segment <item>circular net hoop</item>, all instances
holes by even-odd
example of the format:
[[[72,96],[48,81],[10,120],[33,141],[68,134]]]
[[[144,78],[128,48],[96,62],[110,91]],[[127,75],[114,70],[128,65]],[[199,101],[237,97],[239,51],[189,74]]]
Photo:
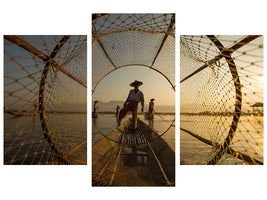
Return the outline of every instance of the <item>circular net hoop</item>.
[[[181,66],[180,70],[181,98],[181,125],[181,162],[187,164],[263,164],[263,37],[259,35],[247,36],[218,36],[208,35],[206,36],[181,36],[180,45],[180,60]]]
[[[86,71],[87,73],[86,65],[87,59],[86,50],[87,40],[86,36],[12,36],[6,35],[4,38],[4,112],[4,160],[5,164],[86,164],[86,102],[86,86],[87,82]]]
[[[175,14],[94,14],[92,24],[92,95],[96,91],[99,84],[106,76],[119,69],[129,67],[142,67],[147,68],[162,75],[168,82],[172,90],[175,91]],[[120,150],[124,144],[121,134],[105,135],[99,128],[101,125],[99,117],[97,120],[92,122],[93,128],[97,133],[93,135],[93,140],[99,137],[100,143],[93,143],[92,161],[93,179],[93,185],[122,185],[126,186],[147,185],[152,185],[144,181],[140,178],[135,170],[123,167],[119,163],[122,156]],[[171,128],[173,128],[174,120],[170,120],[167,129],[159,134],[159,138]],[[159,184],[166,185],[166,180],[162,179]],[[144,129],[140,130],[137,129],[137,132],[144,132]],[[113,133],[117,131],[115,126]],[[141,143],[138,144],[146,145],[147,143]],[[106,149],[111,149],[107,153]],[[98,160],[101,157],[105,159]],[[147,141],[152,143],[154,141]],[[157,152],[159,155],[161,152]],[[110,154],[110,157],[106,156]]]
[[[170,84],[175,92],[175,18],[174,14],[110,14],[99,15],[97,14],[93,15],[92,30],[92,93],[94,92],[100,82],[109,74],[118,69],[131,66],[141,66],[149,68],[161,74]]]
[[[139,65],[150,68],[159,72],[169,81],[174,89],[175,82],[175,18],[173,14],[127,14],[115,15],[110,14],[101,16],[93,20],[92,25],[92,43],[92,85],[93,93],[99,82],[106,76],[106,75],[119,68],[132,65]]]

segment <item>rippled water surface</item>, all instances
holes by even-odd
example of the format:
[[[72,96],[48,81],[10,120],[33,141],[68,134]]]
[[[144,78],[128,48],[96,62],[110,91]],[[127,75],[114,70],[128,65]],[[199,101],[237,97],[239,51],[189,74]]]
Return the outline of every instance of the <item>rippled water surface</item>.
[[[5,149],[4,156],[5,164],[46,164],[52,161],[54,156],[50,146],[45,139],[44,134],[39,116],[31,116],[15,117],[12,115],[5,113],[4,132],[4,145]],[[46,115],[47,123],[55,144],[62,152],[66,153],[77,146],[83,142],[87,140],[87,117],[86,113],[82,114],[48,114]],[[82,149],[86,154],[86,145]]]
[[[263,117],[259,116],[247,116],[241,116],[239,121],[237,129],[230,147],[237,151],[259,160],[263,162]],[[227,137],[232,121],[233,116],[195,116],[181,115],[180,120],[180,124],[181,128],[188,130],[200,136],[212,141],[221,143]],[[188,164],[205,164],[214,154],[214,148],[200,141],[194,137],[183,131],[180,131],[180,155],[183,160]],[[224,155],[219,164],[245,164],[242,160],[235,158],[230,155]]]

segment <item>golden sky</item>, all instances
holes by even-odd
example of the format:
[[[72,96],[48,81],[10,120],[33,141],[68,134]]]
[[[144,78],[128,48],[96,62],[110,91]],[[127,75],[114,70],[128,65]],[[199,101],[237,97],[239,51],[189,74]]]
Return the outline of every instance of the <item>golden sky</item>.
[[[175,93],[170,84],[162,75],[152,69],[146,67],[138,66],[128,66],[130,67],[125,67],[117,70],[113,72],[106,77],[100,82],[95,91],[93,95],[93,100],[97,100],[107,102],[114,100],[119,101],[125,101],[127,97],[129,92],[129,91],[134,88],[128,85],[135,80],[143,81],[143,85],[139,89],[143,92],[145,100],[145,104],[148,104],[149,100],[152,98],[156,99],[155,103],[159,105],[175,105]]]

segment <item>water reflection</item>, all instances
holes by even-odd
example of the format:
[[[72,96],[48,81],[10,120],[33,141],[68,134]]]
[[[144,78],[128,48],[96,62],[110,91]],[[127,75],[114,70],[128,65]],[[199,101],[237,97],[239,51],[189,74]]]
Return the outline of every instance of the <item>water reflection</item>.
[[[46,140],[43,132],[39,116],[38,115],[34,116],[13,117],[12,115],[6,113],[4,116],[5,117],[4,134],[4,160],[5,164],[48,164],[53,162],[56,157],[52,151],[50,146]],[[54,141],[58,147],[63,152],[68,152],[79,145],[87,139],[87,125],[86,114],[75,114],[61,115],[47,114],[47,119],[50,130],[53,131],[52,134]],[[80,153],[86,153],[86,145],[78,151]]]
[[[263,162],[263,117],[249,116],[241,116],[239,121],[237,130],[230,146],[230,147],[239,152],[243,153],[259,160]],[[209,140],[216,142],[223,142],[227,135],[229,131],[229,127],[232,121],[232,116],[191,116],[181,115],[180,121],[181,127]],[[206,164],[206,161],[214,156],[213,152],[214,150],[211,146],[207,145],[183,131],[181,131],[180,136],[180,154],[182,159],[188,164]],[[224,155],[219,164],[246,164],[241,160],[229,155]]]

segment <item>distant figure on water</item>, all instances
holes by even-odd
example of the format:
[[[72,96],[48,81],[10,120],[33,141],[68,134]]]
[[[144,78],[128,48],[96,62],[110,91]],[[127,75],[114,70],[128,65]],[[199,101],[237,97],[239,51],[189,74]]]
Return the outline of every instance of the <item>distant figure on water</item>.
[[[120,107],[121,106],[117,105],[116,110],[116,117],[120,116],[119,115]]]
[[[125,102],[124,105],[124,106],[120,111],[118,121],[118,126],[120,125],[121,121],[126,115],[130,110],[132,113],[132,133],[134,133],[136,132],[137,124],[138,103],[141,102],[141,111],[143,114],[144,108],[144,97],[143,93],[139,90],[139,88],[143,83],[140,81],[139,81],[136,80],[129,85],[135,88],[132,90],[130,90],[128,97]]]
[[[148,116],[150,120],[153,119],[154,119],[154,100],[155,100],[153,97],[151,100],[150,98],[149,107]]]
[[[92,117],[95,118],[97,118],[97,110],[98,106],[97,105],[98,101],[94,101],[93,115]]]

